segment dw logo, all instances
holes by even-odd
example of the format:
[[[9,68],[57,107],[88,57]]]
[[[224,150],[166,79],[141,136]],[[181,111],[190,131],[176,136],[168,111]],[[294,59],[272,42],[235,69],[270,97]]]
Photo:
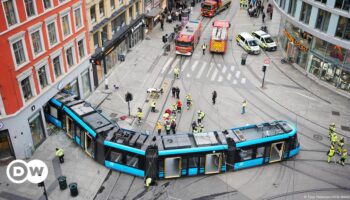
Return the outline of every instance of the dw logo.
[[[19,184],[24,182],[27,180],[32,183],[38,183],[42,182],[47,178],[48,174],[48,168],[46,164],[43,161],[39,160],[31,160],[30,162],[26,163],[25,161],[21,160],[13,160],[7,167],[6,173],[9,180],[15,183]]]

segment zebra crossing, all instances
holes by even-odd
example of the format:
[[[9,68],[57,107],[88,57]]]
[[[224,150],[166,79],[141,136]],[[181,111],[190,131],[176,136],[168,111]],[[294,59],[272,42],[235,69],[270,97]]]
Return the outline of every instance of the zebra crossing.
[[[224,80],[234,85],[238,84],[242,84],[242,85],[246,84],[246,78],[242,76],[241,71],[233,65],[228,65],[220,63],[212,63],[214,62],[209,63],[206,61],[200,60],[186,59],[181,66],[181,71],[182,77],[189,78],[194,77],[192,78],[199,79],[204,78],[208,79],[212,82],[223,82]],[[166,62],[161,71],[161,74],[167,73],[168,75],[172,75],[174,67],[180,65],[180,58],[176,58],[172,57]]]

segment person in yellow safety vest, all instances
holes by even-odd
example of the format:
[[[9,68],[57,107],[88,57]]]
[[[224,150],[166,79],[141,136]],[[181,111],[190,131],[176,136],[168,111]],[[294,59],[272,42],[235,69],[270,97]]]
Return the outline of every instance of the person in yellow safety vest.
[[[157,121],[156,126],[156,127],[158,134],[161,134],[162,126],[161,122],[159,121]]]
[[[189,95],[186,95],[186,100],[187,110],[189,110],[191,105],[192,105],[192,99],[191,94],[187,94]]]
[[[151,186],[152,182],[152,178],[148,177],[150,178],[146,178],[145,181],[145,186],[147,187]]]
[[[176,103],[172,105],[172,115],[176,116],[177,110],[177,104]]]
[[[194,134],[199,133],[198,126],[196,126],[193,130],[193,132]]]
[[[165,128],[167,136],[169,133],[170,135],[171,125],[169,121],[168,120],[165,124]]]
[[[204,42],[202,46],[203,54],[204,55],[205,55],[205,51],[207,47],[205,43]]]
[[[335,133],[336,129],[336,127],[335,123],[331,123],[329,127],[329,138],[331,138],[332,134]]]
[[[330,163],[331,160],[335,153],[334,147],[332,146],[331,146],[329,151],[328,152],[328,161],[327,159],[328,163]]]
[[[337,151],[338,155],[341,155],[342,153],[342,149],[344,145],[344,137],[341,137],[337,144]]]
[[[174,79],[179,79],[180,70],[179,67],[175,67],[174,70]]]
[[[244,100],[242,103],[242,110],[241,114],[245,114],[247,104],[247,100]]]
[[[198,124],[198,126],[196,128],[198,133],[202,133],[204,130],[204,126],[202,124]]]
[[[139,109],[137,113],[138,123],[141,123],[142,118],[143,114],[141,109]]]
[[[337,135],[335,132],[332,134],[331,141],[331,145],[335,147],[337,144],[338,138],[337,140]]]
[[[200,124],[204,118],[205,117],[205,113],[203,111],[199,110],[198,113],[198,121],[197,119],[198,124]]]
[[[61,148],[56,148],[56,155],[59,159],[60,163],[64,163],[64,150]]]
[[[344,149],[340,159],[338,162],[340,164],[344,166],[347,158],[347,149]]]
[[[156,102],[155,101],[151,101],[151,112],[155,112],[156,110],[155,111],[156,106]]]

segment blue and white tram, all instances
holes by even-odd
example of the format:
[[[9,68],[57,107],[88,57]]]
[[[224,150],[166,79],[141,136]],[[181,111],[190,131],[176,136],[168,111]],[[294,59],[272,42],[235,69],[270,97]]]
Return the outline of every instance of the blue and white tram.
[[[68,137],[77,143],[88,156],[109,168],[126,173],[141,177],[150,177],[154,179],[164,179],[190,176],[216,174],[282,161],[296,155],[300,149],[295,126],[291,123],[286,121],[276,121],[234,128],[222,131],[215,131],[195,134],[157,135],[150,135],[120,128],[117,123],[113,122],[82,100],[77,99],[75,95],[59,94],[51,99],[45,110],[46,119],[58,127],[64,129]]]

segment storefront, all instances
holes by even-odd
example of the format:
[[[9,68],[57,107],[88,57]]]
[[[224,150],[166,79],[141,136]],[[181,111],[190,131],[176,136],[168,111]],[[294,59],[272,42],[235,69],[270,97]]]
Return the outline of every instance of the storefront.
[[[43,123],[43,119],[41,114],[41,110],[37,112],[32,116],[28,119],[28,120],[33,141],[34,148],[37,148],[45,139],[45,133]]]
[[[161,14],[166,5],[167,4],[163,3],[167,1],[162,1],[162,3],[160,3],[160,0],[145,0],[145,14],[147,31],[151,31],[157,24],[161,16]]]
[[[0,162],[4,160],[14,159],[14,154],[8,130],[3,130],[1,131],[0,132]]]
[[[139,42],[144,39],[144,16],[140,15],[136,20],[132,21],[130,25],[125,25],[120,28],[115,29],[116,31],[113,36],[112,40],[106,42],[104,48],[98,48],[95,53],[91,58],[91,61],[93,73],[94,87],[97,88],[99,84],[101,84],[104,79],[106,75],[112,71],[116,65],[123,61],[127,53],[128,49],[132,48]]]
[[[288,57],[292,57],[296,64],[314,76],[327,83],[335,87],[345,91],[350,92],[350,50],[341,47],[330,43],[308,33],[297,27],[285,20],[282,19],[279,32],[279,38],[281,46],[284,50]]]

